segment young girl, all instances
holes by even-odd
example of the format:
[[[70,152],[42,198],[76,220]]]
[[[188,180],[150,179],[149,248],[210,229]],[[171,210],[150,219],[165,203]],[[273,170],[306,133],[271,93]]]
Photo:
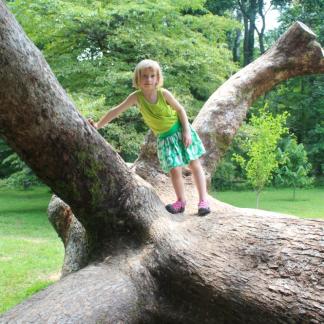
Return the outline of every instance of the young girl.
[[[163,82],[163,76],[159,64],[155,61],[146,59],[142,61],[136,66],[133,79],[133,86],[139,90],[132,93],[121,103],[109,111],[95,124],[91,119],[90,122],[97,130],[104,126],[130,107],[136,105],[138,106],[145,122],[157,137],[157,147],[158,157],[163,171],[170,174],[173,186],[178,200],[172,204],[167,205],[166,208],[171,214],[180,213],[184,212],[186,204],[182,174],[182,167],[188,165],[192,172],[195,184],[199,194],[198,215],[203,216],[210,212],[207,198],[206,179],[199,158],[206,152],[198,135],[189,123],[186,113],[183,107],[168,90],[162,88]]]

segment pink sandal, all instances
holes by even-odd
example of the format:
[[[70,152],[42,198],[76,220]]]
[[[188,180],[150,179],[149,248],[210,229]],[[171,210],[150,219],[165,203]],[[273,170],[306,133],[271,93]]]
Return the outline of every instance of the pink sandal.
[[[198,207],[198,215],[200,216],[204,216],[210,213],[210,209],[209,204],[207,200],[203,200],[199,202]]]
[[[186,202],[178,200],[172,204],[170,204],[166,205],[166,207],[167,211],[173,214],[182,213],[184,212],[185,208]]]

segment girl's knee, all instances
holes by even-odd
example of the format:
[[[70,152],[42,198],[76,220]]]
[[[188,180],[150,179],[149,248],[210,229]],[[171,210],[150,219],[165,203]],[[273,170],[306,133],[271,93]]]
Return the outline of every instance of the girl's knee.
[[[171,175],[176,174],[174,175],[179,174],[182,172],[182,167],[174,167],[176,168],[172,168],[170,171],[170,172]]]
[[[191,169],[195,169],[200,167],[200,161],[201,160],[198,159],[190,161],[189,166]]]

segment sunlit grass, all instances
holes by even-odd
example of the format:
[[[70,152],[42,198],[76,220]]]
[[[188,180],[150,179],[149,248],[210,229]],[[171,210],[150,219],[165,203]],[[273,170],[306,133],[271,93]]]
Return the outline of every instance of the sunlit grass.
[[[0,293],[0,313],[2,313],[41,289],[56,281],[59,277],[63,258],[63,245],[47,219],[47,207],[51,195],[47,187],[38,187],[27,191],[8,189],[0,189]]]
[[[300,217],[309,218],[324,218],[324,188],[300,189],[296,191],[296,199],[293,201],[293,193],[292,189],[267,189],[261,194],[259,208],[265,210],[278,212],[295,215]],[[233,191],[215,192],[215,191],[211,193],[215,198],[238,207],[252,208],[256,208],[256,194],[252,191]]]

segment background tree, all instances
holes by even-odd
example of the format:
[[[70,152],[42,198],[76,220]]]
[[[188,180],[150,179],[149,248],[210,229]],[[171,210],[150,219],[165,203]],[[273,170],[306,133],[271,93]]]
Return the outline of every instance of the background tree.
[[[33,172],[19,157],[0,137],[0,186],[22,187],[22,188],[26,189],[33,185],[41,183],[40,182]]]
[[[2,138],[0,138],[0,159],[1,163],[0,172],[0,178],[3,178],[12,173],[13,171],[8,165],[4,166],[2,162],[9,156],[14,153],[13,152],[12,149],[8,146]]]
[[[252,115],[250,122],[251,127],[250,130],[250,137],[246,139],[245,144],[248,160],[238,154],[234,154],[234,159],[239,162],[246,172],[247,179],[250,183],[256,192],[256,207],[259,208],[259,200],[260,194],[264,188],[270,181],[272,179],[272,175],[278,166],[278,162],[276,157],[278,140],[288,131],[285,126],[287,114],[278,115],[274,117],[267,111],[264,109],[260,111],[260,116]]]
[[[223,1],[207,0],[205,6],[213,13],[217,15],[223,15],[229,12],[231,16],[235,17],[239,22],[243,22],[244,37],[243,38],[243,66],[245,66],[254,60],[255,56],[255,32],[258,36],[258,42],[260,53],[261,55],[266,51],[265,44],[266,16],[267,12],[273,8],[282,8],[292,1],[278,0],[273,0],[268,2],[263,0],[239,0]],[[239,61],[239,50],[241,33],[239,29],[236,29],[235,34],[231,39],[231,43],[233,44],[233,57],[234,61]],[[258,18],[261,22],[260,27],[257,26],[257,22]]]
[[[282,146],[283,148],[278,147],[279,163],[279,167],[276,171],[275,178],[275,184],[286,186],[293,189],[293,200],[295,200],[296,194],[296,188],[300,188],[311,185],[313,181],[313,178],[309,177],[309,173],[311,169],[311,165],[308,161],[307,154],[304,148],[303,144],[297,144],[296,138],[292,137],[288,137],[284,142]]]
[[[244,123],[237,132],[229,148],[224,155],[223,159],[220,162],[212,176],[212,182],[213,190],[220,190],[220,191],[229,189],[234,190],[248,190],[252,189],[246,177],[246,171],[236,159],[233,159],[233,155],[236,154],[243,157],[245,161],[248,160],[247,152],[245,143],[249,137],[249,130],[251,127],[248,123]]]
[[[285,111],[289,111],[289,116],[287,120],[287,125],[291,134],[295,134],[298,143],[303,143],[312,166],[312,174],[315,178],[316,184],[321,185],[324,183],[324,168],[323,161],[324,157],[323,119],[324,105],[323,76],[303,76],[287,80],[268,93],[255,104],[250,111],[255,112],[268,101],[270,111],[274,114],[279,114]],[[266,33],[264,40],[266,44],[265,47],[269,48],[275,41],[293,21],[299,20],[310,26],[315,31],[318,36],[320,41],[323,42],[323,1],[271,1],[272,6],[276,8],[280,13],[279,20],[280,24],[278,29]],[[232,175],[227,174],[221,174],[222,168],[216,171],[215,178],[218,184],[225,183],[219,180],[221,177],[236,178],[235,182],[226,184],[227,187],[240,187],[244,186],[245,175],[241,168],[231,161],[231,152],[242,153],[239,143],[234,140],[233,145],[225,157],[227,165],[232,165],[225,170],[234,170]],[[213,5],[218,14],[225,14],[222,8],[232,13],[235,7],[234,2],[227,2],[223,4],[222,2],[208,1]]]
[[[271,111],[275,114],[285,111],[289,111],[289,116],[287,120],[287,125],[290,132],[296,136],[297,142],[304,145],[309,161],[312,165],[312,174],[315,178],[316,183],[320,185],[324,184],[324,167],[323,163],[324,157],[324,126],[323,122],[324,116],[324,79],[322,75],[317,76],[306,76],[288,80],[277,86],[274,90],[267,94],[267,99]],[[279,20],[280,24],[277,30],[273,34],[272,40],[268,44],[273,43],[278,35],[282,32],[294,21],[301,21],[311,27],[317,35],[320,42],[324,42],[324,31],[323,27],[324,11],[324,0],[294,1],[289,5],[281,6]]]

